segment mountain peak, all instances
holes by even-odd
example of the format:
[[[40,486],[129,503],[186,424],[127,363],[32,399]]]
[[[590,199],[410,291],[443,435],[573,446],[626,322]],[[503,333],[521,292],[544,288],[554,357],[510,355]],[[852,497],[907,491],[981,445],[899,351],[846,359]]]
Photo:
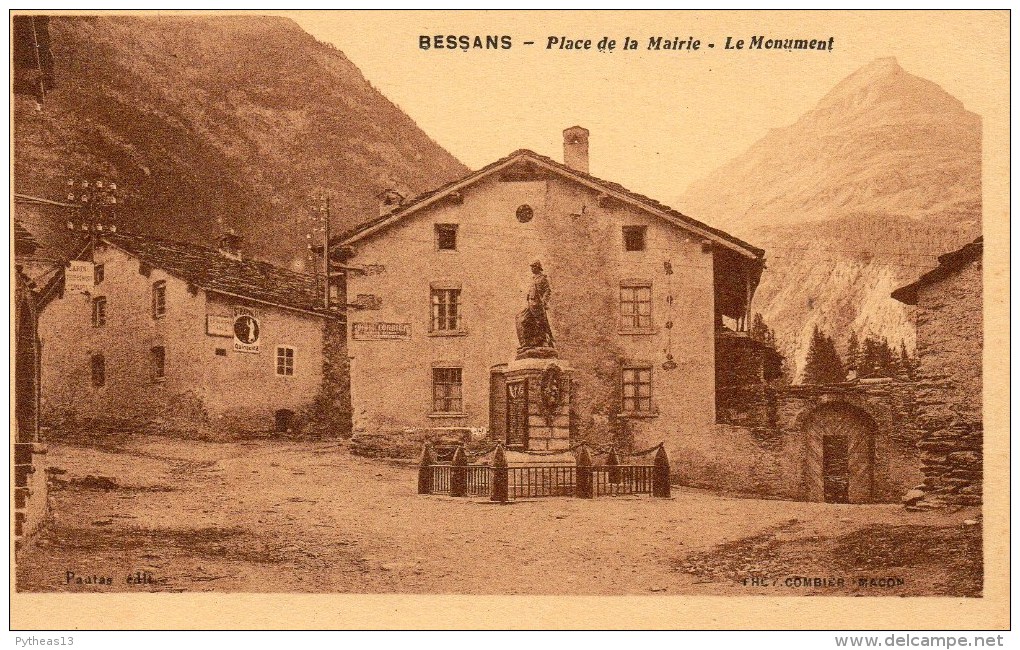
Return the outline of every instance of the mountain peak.
[[[933,107],[955,113],[965,111],[962,103],[935,83],[911,74],[902,68],[895,57],[884,57],[875,60],[854,72],[840,82],[819,101],[816,110],[822,111],[859,112],[871,106],[899,104],[901,108],[925,111]]]
[[[891,56],[889,57],[881,57],[860,68],[854,75],[864,75],[881,76],[903,72],[903,68],[900,66],[896,57]]]

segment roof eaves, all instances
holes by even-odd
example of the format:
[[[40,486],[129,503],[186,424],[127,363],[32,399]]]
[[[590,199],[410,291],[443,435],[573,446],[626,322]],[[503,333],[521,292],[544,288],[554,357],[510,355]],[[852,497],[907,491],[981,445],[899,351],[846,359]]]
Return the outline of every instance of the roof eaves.
[[[422,193],[393,211],[368,221],[348,232],[341,235],[340,244],[348,244],[353,243],[371,234],[436,201],[453,192],[505,167],[524,154],[536,155],[526,150],[517,150],[509,155],[464,176],[428,192]]]
[[[648,197],[629,190],[622,186],[574,169],[527,149],[519,149],[506,156],[461,178],[417,197],[397,210],[367,222],[342,237],[340,244],[350,244],[385,228],[406,216],[440,199],[449,193],[473,183],[521,158],[528,158],[558,173],[568,175],[600,190],[611,193],[619,199],[633,203],[645,210],[651,211],[677,225],[723,243],[739,252],[760,260],[764,257],[765,251],[729,234],[703,223]]]
[[[207,292],[211,292],[242,299],[286,310],[327,318],[345,319],[345,315],[325,309],[310,309],[295,305],[289,305],[272,301],[248,293],[236,293],[212,286],[207,283],[188,277],[184,277],[180,274],[168,269],[144,250],[132,248],[110,240],[108,237],[102,237],[104,242],[130,256],[144,261],[174,277],[189,283]],[[273,266],[259,260],[253,260],[261,265]]]
[[[939,265],[925,273],[912,283],[896,289],[890,294],[892,298],[908,305],[916,305],[919,291],[920,289],[946,277],[953,272],[962,268],[968,263],[981,255],[983,251],[983,237],[979,237],[973,241],[954,251],[938,256]]]

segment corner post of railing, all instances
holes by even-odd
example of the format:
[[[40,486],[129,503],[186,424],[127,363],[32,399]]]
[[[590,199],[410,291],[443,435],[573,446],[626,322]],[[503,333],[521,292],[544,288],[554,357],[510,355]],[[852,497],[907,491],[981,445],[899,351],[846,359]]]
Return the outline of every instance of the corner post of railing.
[[[622,471],[620,467],[620,459],[615,447],[611,447],[607,458],[608,476],[608,483],[617,484],[622,482]]]
[[[435,463],[435,457],[431,445],[426,441],[423,446],[419,467],[418,478],[418,494],[431,494],[433,489],[433,471],[432,467]]]
[[[592,459],[586,445],[582,443],[577,453],[576,460],[575,495],[578,498],[593,498]]]
[[[505,503],[509,501],[509,480],[508,465],[504,448],[500,441],[494,451],[491,468],[492,472],[490,500],[494,502]]]
[[[655,455],[653,465],[652,488],[653,497],[668,498],[671,496],[670,476],[670,467],[668,457],[663,445],[661,443]]]
[[[467,469],[468,461],[463,446],[458,446],[452,458],[450,474],[450,496],[455,497],[462,497],[466,496],[467,490]]]

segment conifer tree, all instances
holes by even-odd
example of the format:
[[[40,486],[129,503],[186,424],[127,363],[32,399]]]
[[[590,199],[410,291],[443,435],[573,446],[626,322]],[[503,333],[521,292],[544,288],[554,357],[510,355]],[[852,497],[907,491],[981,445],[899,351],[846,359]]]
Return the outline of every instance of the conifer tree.
[[[864,342],[861,354],[861,362],[858,372],[861,377],[893,377],[897,375],[898,367],[895,355],[886,338],[880,339],[869,335]]]
[[[775,348],[775,335],[773,330],[767,326],[761,313],[755,313],[749,332],[749,336],[753,339],[761,342]]]
[[[825,335],[816,325],[813,331],[806,359],[804,373],[804,383],[813,384],[823,384],[840,383],[845,381],[846,373],[832,338]]]
[[[847,370],[860,374],[861,354],[860,344],[857,336],[855,332],[851,331],[849,339],[847,344],[846,361]]]
[[[913,380],[915,377],[915,373],[916,367],[914,358],[910,356],[904,342],[901,338],[898,363],[899,375],[904,379]]]

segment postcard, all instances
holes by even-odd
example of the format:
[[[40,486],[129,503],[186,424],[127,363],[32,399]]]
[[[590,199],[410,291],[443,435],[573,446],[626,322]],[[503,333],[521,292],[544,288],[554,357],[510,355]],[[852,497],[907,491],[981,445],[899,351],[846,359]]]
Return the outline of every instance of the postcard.
[[[1006,11],[323,11],[193,12],[12,13],[12,32],[12,629],[600,628],[619,629],[1008,629],[1009,15]]]

